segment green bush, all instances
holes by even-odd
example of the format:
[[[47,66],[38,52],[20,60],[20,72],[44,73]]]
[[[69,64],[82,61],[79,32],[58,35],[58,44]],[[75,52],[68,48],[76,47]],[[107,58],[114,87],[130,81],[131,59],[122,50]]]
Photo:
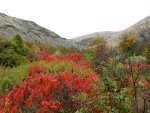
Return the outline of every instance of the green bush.
[[[26,62],[28,61],[24,58],[25,52],[26,54],[25,50],[26,51],[23,46],[24,42],[23,41],[19,35],[17,35],[11,40],[13,41],[9,41],[3,38],[0,38],[0,46],[1,44],[0,49],[0,65],[8,67],[13,67],[21,64]]]
[[[5,76],[5,78],[4,76],[1,82],[1,90],[4,92],[8,90],[12,85],[10,78],[7,77],[9,76]]]
[[[12,39],[12,43],[15,49],[15,52],[19,54],[20,55],[25,55],[24,44],[24,42],[19,34],[16,34]]]
[[[145,63],[147,61],[146,57],[144,57],[140,55],[138,56],[132,56],[130,57],[131,63],[135,63],[133,62],[140,63]],[[127,62],[129,62],[128,58],[126,61]]]

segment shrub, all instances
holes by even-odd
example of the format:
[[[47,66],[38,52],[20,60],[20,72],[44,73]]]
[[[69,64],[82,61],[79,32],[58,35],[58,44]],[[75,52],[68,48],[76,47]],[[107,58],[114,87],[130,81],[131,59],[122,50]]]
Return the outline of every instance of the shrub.
[[[40,73],[35,73],[34,76],[30,76],[26,78],[23,82],[16,86],[9,92],[4,95],[0,100],[0,109],[4,109],[5,108],[5,104],[4,104],[7,97],[9,99],[8,104],[6,108],[6,112],[10,111],[13,112],[17,111],[22,112],[22,111],[27,112],[25,111],[40,112],[49,112],[47,111],[55,112],[59,111],[63,109],[66,112],[70,112],[70,113],[74,112],[79,108],[77,104],[72,100],[72,95],[78,95],[82,92],[86,93],[90,96],[89,88],[88,88],[90,83],[94,82],[97,77],[94,75],[90,75],[86,77],[81,77],[81,78],[74,74],[71,74],[67,72],[61,72],[57,73],[52,73],[48,74]]]
[[[10,66],[8,67],[12,67],[22,64],[20,63],[24,63],[27,62],[23,55],[24,55],[25,51],[23,45],[23,41],[19,35],[16,35],[13,39],[12,41],[9,41],[5,39],[1,39],[0,42],[0,46],[1,44],[0,49],[0,64],[7,67]]]
[[[1,82],[1,87],[3,92],[6,93],[4,92],[8,91],[9,88],[13,86],[12,85],[10,78],[9,79],[6,75],[5,78],[4,76]]]
[[[137,63],[145,63],[147,61],[146,57],[144,57],[140,55],[138,56],[131,56],[130,59],[132,64],[136,62]],[[126,62],[129,62],[129,59],[127,59]]]
[[[28,68],[28,73],[29,75],[33,75],[37,73],[46,73],[46,68],[45,67],[41,67],[37,65],[32,65],[34,66],[30,66],[29,70]]]

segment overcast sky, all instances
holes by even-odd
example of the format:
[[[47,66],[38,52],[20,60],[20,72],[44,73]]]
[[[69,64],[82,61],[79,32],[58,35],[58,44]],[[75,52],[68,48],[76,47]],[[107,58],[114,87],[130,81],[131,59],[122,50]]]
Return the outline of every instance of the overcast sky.
[[[24,19],[33,21],[42,26],[48,29],[53,31],[61,36],[65,38],[72,38],[86,34],[102,31],[119,31],[124,29],[128,27],[142,19],[150,15],[150,0],[1,0],[0,3],[0,12],[4,13],[11,16]]]

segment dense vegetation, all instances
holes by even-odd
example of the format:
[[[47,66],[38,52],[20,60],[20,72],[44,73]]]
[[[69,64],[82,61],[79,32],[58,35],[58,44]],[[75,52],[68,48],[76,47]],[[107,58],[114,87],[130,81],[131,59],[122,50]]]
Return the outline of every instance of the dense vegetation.
[[[51,46],[38,43],[28,42],[24,42],[19,34],[13,37],[11,41],[9,41],[1,37],[0,40],[0,85],[0,113],[49,113],[104,113],[150,113],[150,41],[143,42],[143,47],[139,49],[139,41],[134,33],[129,34],[124,36],[119,48],[113,49],[109,48],[106,44],[107,43],[102,36],[98,36],[90,40],[85,49],[73,48],[67,48],[62,46],[55,48]]]

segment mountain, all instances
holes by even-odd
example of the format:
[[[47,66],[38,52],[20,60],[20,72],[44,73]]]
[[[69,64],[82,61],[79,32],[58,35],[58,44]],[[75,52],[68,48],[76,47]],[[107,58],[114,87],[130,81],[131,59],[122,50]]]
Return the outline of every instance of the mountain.
[[[103,31],[105,32],[97,32],[85,35],[77,37],[73,39],[72,40],[76,42],[76,43],[81,45],[86,46],[86,45],[88,42],[90,40],[94,37],[98,35],[103,36],[106,40],[116,34],[120,32],[107,31]]]
[[[83,48],[88,42],[89,40],[97,35],[103,36],[107,41],[109,46],[115,47],[118,46],[121,40],[123,35],[130,32],[134,32],[141,36],[141,37],[138,38],[142,39],[150,40],[150,16],[149,16],[145,18],[128,28],[122,31],[115,32],[111,31],[97,32],[81,36],[78,37],[70,40],[63,38],[57,34],[52,31],[47,29],[40,26],[34,22],[16,18],[14,17],[8,16],[2,13],[0,13],[0,36],[2,36],[10,40],[12,37],[18,33],[20,34],[23,39],[27,41],[31,41],[40,43],[49,44],[55,47],[57,47],[61,45],[67,47],[76,46],[74,47],[79,47],[79,46]]]
[[[88,43],[89,40],[97,35],[103,36],[104,38],[105,39],[106,39],[108,45],[112,47],[117,47],[122,39],[122,37],[126,34],[131,33],[129,32],[133,32],[138,35],[138,40],[143,40],[147,41],[150,40],[150,16],[147,17],[134,24],[128,28],[119,32],[106,31],[104,32],[98,32],[85,35],[77,37],[78,38],[71,39],[74,41],[78,44],[80,44],[84,46]]]
[[[63,38],[55,33],[54,32],[42,27],[35,23],[34,22],[21,19],[19,19],[14,17],[8,16],[2,13],[0,13],[0,36],[2,36],[10,40],[12,37],[18,33],[20,34],[23,39],[27,41],[31,41],[40,43],[49,44],[55,47],[59,46],[60,45],[67,47],[72,46],[70,42],[71,41],[69,41],[64,38]]]
[[[150,40],[150,16],[147,17],[134,24],[128,28],[112,36],[107,40],[108,44],[109,45],[113,47],[117,47],[122,39],[122,36],[131,32],[133,32],[138,35],[138,40],[143,40],[147,41]]]

